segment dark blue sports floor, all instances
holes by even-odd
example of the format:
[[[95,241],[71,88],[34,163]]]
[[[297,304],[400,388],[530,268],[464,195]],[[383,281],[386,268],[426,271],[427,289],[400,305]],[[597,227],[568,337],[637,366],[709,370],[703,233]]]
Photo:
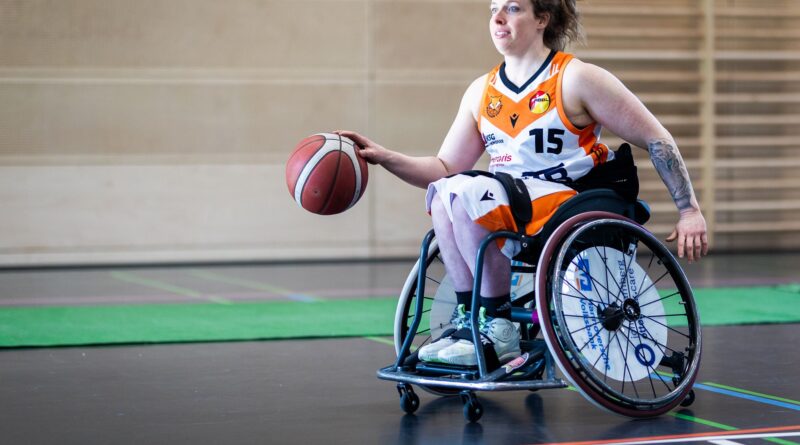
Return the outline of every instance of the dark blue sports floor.
[[[799,324],[704,328],[704,352],[694,405],[651,420],[630,420],[600,411],[572,390],[478,394],[486,412],[478,425],[465,423],[459,398],[438,398],[418,390],[423,403],[415,415],[403,415],[393,383],[376,380],[374,371],[392,361],[393,349],[388,338],[364,338],[0,350],[0,444],[131,444],[154,443],[183,444],[285,444],[314,443],[371,444],[518,444],[583,442],[628,443],[800,444],[800,386],[797,382]],[[178,289],[190,289],[195,293],[186,295],[109,279],[109,269],[0,270],[0,304],[9,306],[36,304],[98,304],[104,302],[191,301],[213,295],[245,299],[297,299],[304,295],[323,294],[328,298],[380,295],[398,291],[410,266],[410,262],[396,262],[208,267],[191,270],[250,278],[239,283],[262,283],[262,291],[218,283],[210,287],[201,280],[192,281],[184,268],[137,268],[134,275],[163,280],[180,277]],[[719,255],[685,268],[694,286],[765,285],[800,281],[795,271],[800,255]]]

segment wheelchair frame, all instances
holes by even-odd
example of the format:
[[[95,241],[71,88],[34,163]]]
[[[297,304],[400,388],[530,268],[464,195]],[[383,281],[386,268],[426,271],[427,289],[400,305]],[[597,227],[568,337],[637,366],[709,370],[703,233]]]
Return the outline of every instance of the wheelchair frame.
[[[583,211],[557,225],[539,252],[539,259],[536,265],[521,268],[523,272],[536,272],[536,284],[534,294],[536,309],[532,310],[514,305],[511,320],[524,326],[540,325],[545,339],[526,340],[523,357],[511,361],[516,363],[489,370],[481,347],[476,347],[477,369],[421,362],[406,363],[411,355],[411,348],[423,317],[426,275],[431,247],[435,243],[433,230],[428,232],[422,241],[416,274],[416,297],[414,318],[398,351],[395,363],[377,371],[378,379],[397,382],[402,409],[411,414],[419,407],[419,399],[411,385],[417,385],[435,394],[446,396],[460,395],[464,404],[464,414],[468,421],[477,421],[484,413],[474,391],[505,391],[562,388],[569,386],[565,381],[556,377],[554,363],[583,396],[598,407],[630,417],[652,417],[662,414],[680,404],[686,407],[694,401],[694,393],[691,388],[698,371],[701,341],[699,322],[690,287],[675,259],[658,240],[637,223],[621,215],[596,211]],[[656,347],[664,352],[659,364],[649,363],[651,385],[655,374],[670,392],[658,397],[653,386],[653,400],[641,401],[624,395],[624,370],[622,395],[604,389],[604,383],[585,369],[586,361],[571,367],[570,362],[582,362],[582,354],[571,342],[571,334],[560,333],[550,318],[548,296],[559,284],[550,278],[550,270],[540,270],[543,264],[554,265],[551,257],[582,234],[580,227],[593,225],[616,225],[648,235],[646,247],[660,246],[659,263],[665,259],[667,273],[680,284],[678,292],[661,300],[680,294],[689,322],[690,336],[677,332],[689,339],[686,356],[664,344]],[[490,234],[482,241],[476,256],[476,271],[472,288],[471,334],[475,345],[481,345],[478,318],[479,298],[485,252],[490,243],[502,238],[520,242],[524,249],[535,237],[508,231],[499,231]],[[613,316],[625,321],[624,308],[611,304],[605,308],[615,307],[612,315],[602,321],[605,326]],[[672,367],[672,390],[656,366]],[[522,299],[524,304],[532,299],[528,293]],[[563,252],[555,263],[563,262]],[[633,258],[628,267],[633,266]]]

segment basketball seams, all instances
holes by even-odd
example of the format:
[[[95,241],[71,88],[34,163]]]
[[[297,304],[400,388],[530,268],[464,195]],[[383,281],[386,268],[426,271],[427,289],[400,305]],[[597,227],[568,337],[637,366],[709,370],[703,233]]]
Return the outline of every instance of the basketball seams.
[[[317,214],[327,215],[339,213],[355,205],[364,192],[367,179],[366,163],[357,155],[357,146],[352,140],[337,134],[320,133],[308,137],[297,146],[287,165],[287,184],[291,185],[290,191],[298,204],[303,208]],[[343,160],[341,156],[347,156],[350,162]],[[289,165],[295,165],[290,170]],[[289,175],[295,176],[291,180]]]
[[[302,207],[302,197],[308,178],[319,163],[326,155],[336,150],[336,149],[328,146],[327,144],[323,143],[323,145],[317,150],[313,156],[311,156],[304,166],[298,178],[295,189],[295,199]]]
[[[354,195],[348,207],[352,207],[360,199],[362,192],[362,176],[361,167],[358,160],[357,154],[355,151],[355,147],[351,146],[349,150],[346,151],[348,159],[349,159],[353,166],[355,174],[354,173],[355,179]]]
[[[339,138],[331,140],[338,141],[338,146],[336,150],[338,154],[336,162],[336,166],[332,180],[327,188],[328,194],[325,198],[323,207],[320,211],[321,214],[326,214],[331,204],[331,195],[338,180],[342,154],[342,140],[341,135],[337,135]]]

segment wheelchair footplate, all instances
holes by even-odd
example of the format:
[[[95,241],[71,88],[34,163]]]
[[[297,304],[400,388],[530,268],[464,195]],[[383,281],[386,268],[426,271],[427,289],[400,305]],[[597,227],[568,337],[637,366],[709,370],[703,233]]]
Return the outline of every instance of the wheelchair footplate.
[[[419,361],[414,355],[405,360],[402,364],[396,363],[378,370],[377,375],[379,379],[428,387],[457,390],[482,391],[506,391],[563,388],[569,386],[561,379],[555,378],[554,362],[543,340],[521,341],[523,354],[503,364],[498,368],[481,377],[477,366],[460,366]]]

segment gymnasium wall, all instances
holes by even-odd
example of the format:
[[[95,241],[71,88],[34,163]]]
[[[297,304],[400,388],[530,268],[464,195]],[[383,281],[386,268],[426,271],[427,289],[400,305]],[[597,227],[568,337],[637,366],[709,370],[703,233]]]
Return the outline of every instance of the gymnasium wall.
[[[355,129],[391,148],[413,155],[435,154],[468,83],[499,61],[488,35],[487,0],[226,0],[0,0],[0,266],[410,256],[430,223],[423,204],[424,193],[373,167],[366,195],[357,206],[339,216],[317,217],[296,207],[284,183],[284,163],[295,143],[308,134],[336,129]],[[574,48],[580,57],[615,71],[675,133],[711,222],[717,250],[800,248],[800,182],[794,172],[800,165],[796,136],[800,119],[800,8],[792,0],[595,0],[578,2],[584,10],[588,46]],[[644,195],[654,206],[652,230],[663,236],[675,221],[675,209],[643,152],[639,155]]]

